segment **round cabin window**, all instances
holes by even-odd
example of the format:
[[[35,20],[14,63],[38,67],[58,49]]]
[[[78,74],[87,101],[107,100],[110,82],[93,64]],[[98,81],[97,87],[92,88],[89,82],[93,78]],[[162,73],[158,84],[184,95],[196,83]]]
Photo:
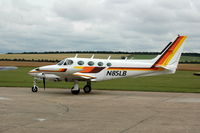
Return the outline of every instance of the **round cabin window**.
[[[94,62],[93,61],[89,61],[88,64],[89,66],[93,66],[94,64]]]
[[[82,61],[78,61],[78,65],[83,65],[85,63]]]
[[[111,63],[107,63],[107,66],[111,67],[109,66],[113,65]]]
[[[103,66],[103,62],[98,62],[98,66]]]

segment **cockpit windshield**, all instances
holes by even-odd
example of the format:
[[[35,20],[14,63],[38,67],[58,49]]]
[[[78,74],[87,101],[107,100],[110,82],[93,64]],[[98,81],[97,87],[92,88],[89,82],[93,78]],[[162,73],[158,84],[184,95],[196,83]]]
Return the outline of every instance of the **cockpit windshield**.
[[[61,60],[57,65],[62,65],[63,64],[65,60]]]
[[[60,61],[57,65],[72,65],[73,64],[73,60],[68,59]]]

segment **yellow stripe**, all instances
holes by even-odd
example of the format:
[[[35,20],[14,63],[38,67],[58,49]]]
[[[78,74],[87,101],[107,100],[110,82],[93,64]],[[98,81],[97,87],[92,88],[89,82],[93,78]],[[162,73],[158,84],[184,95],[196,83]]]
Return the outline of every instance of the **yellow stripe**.
[[[79,69],[83,69],[85,67],[80,66],[76,66],[73,68]]]

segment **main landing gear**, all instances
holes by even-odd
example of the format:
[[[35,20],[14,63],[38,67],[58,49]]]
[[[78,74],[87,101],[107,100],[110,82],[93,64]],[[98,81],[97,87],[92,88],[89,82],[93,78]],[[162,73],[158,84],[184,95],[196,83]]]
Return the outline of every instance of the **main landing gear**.
[[[87,83],[84,87],[83,89],[85,93],[90,93],[92,88],[91,87],[91,82],[89,81],[87,81]]]
[[[71,93],[74,94],[79,94],[80,90],[78,83],[78,81],[74,81],[74,85],[71,90]]]
[[[80,92],[80,89],[78,83],[78,82],[76,79],[74,82],[74,85],[71,89],[71,93],[76,95],[77,94],[81,93]],[[87,84],[84,86],[83,91],[86,93],[90,93],[92,89],[91,86],[91,81],[87,81]],[[38,92],[39,87],[36,85],[36,79],[34,79],[33,83],[32,92],[35,92],[33,93]]]
[[[71,93],[74,94],[79,94],[80,90],[78,83],[78,81],[74,81],[74,85],[71,90]],[[90,93],[92,88],[91,87],[91,82],[89,81],[88,80],[86,85],[85,85],[83,89],[85,93]]]

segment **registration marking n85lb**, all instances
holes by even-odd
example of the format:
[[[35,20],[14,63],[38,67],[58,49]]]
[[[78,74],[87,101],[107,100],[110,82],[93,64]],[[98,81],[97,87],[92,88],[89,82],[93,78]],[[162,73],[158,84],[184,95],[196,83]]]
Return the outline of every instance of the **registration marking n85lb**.
[[[127,71],[107,71],[106,76],[126,76],[127,75]]]

